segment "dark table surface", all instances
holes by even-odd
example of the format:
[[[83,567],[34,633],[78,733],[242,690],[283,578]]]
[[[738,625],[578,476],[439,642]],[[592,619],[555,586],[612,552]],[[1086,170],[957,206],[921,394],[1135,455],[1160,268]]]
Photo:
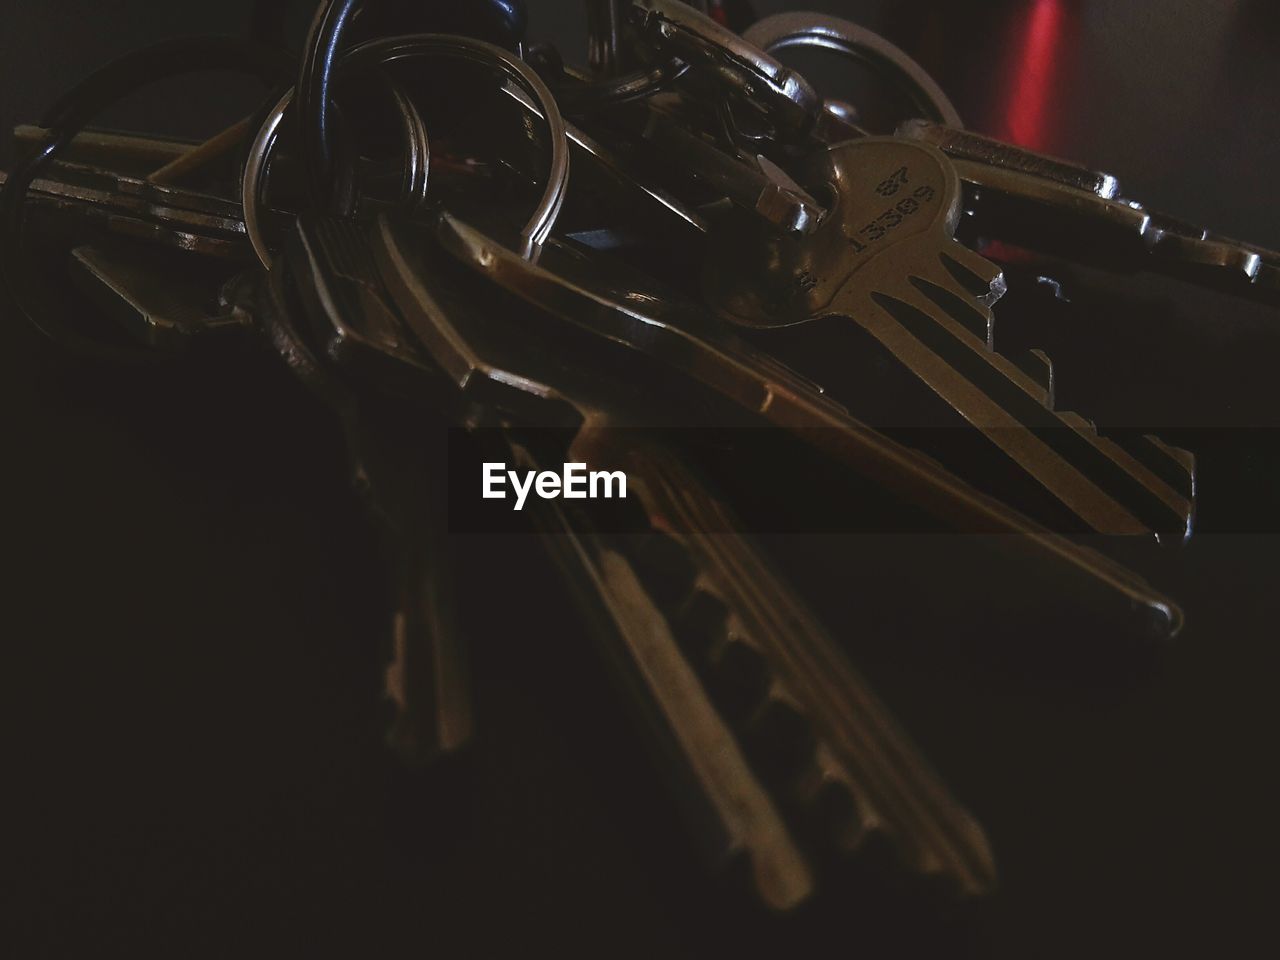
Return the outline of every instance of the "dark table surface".
[[[1138,676],[1115,677],[1104,657],[1066,683],[1051,665],[1085,656],[1069,644],[1042,651],[1050,670],[953,669],[983,638],[961,629],[939,657],[911,638],[880,638],[874,680],[990,834],[1002,868],[1002,892],[987,906],[941,918],[883,913],[860,900],[827,905],[797,924],[757,921],[708,884],[610,691],[599,683],[553,581],[529,542],[461,542],[464,615],[475,640],[480,739],[468,760],[425,780],[394,772],[379,751],[376,695],[383,611],[376,547],[348,484],[338,432],[275,362],[196,357],[159,370],[120,372],[73,365],[11,321],[0,357],[3,435],[3,629],[5,942],[29,943],[49,954],[371,955],[405,947],[447,957],[524,955],[681,957],[778,955],[1237,956],[1275,939],[1277,653],[1277,469],[1274,312],[1160,281],[1092,278],[1056,330],[1060,378],[1100,420],[1153,427],[1201,452],[1201,534],[1159,577],[1186,605],[1190,625],[1174,646]],[[1037,0],[1023,3],[805,3],[881,30],[932,70],[971,126],[1116,173],[1129,196],[1232,235],[1280,248],[1280,16],[1263,0],[1145,4]],[[131,48],[172,35],[245,27],[248,3],[50,2],[7,5],[0,21],[0,104],[4,126],[30,121],[84,72]],[[110,119],[188,134],[209,133],[246,112],[253,88],[228,82],[187,85],[134,98]],[[577,3],[531,2],[535,34],[581,50]]]

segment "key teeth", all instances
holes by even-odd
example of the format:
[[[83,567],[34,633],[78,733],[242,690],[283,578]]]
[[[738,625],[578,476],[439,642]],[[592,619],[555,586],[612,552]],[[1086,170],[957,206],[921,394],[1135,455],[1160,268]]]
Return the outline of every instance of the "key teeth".
[[[1166,444],[1157,435],[1147,434],[1145,439],[1162,452],[1184,472],[1188,479],[1189,488],[1188,496],[1194,497],[1196,491],[1197,465],[1195,454],[1187,449]]]
[[[1002,268],[957,241],[953,241],[939,254],[941,262],[948,272],[964,289],[969,295],[988,308],[992,307],[1007,291],[1007,285]]]
[[[1066,424],[1074,428],[1088,433],[1094,436],[1098,436],[1098,430],[1095,422],[1086,418],[1075,412],[1071,411],[1060,411],[1059,416]]]
[[[1051,358],[1042,350],[1037,348],[1028,351],[1015,361],[1018,367],[1035,380],[1045,393],[1044,404],[1048,409],[1053,410],[1055,406],[1055,370]]]
[[[790,832],[805,839],[814,856],[839,869],[850,868],[882,882],[901,883],[922,894],[936,893],[951,899],[978,894],[991,887],[984,876],[995,870],[985,836],[968,815],[963,815],[961,847],[970,851],[959,859],[923,840],[908,840],[894,820],[878,807],[874,784],[862,784],[863,771],[847,763],[823,738],[803,702],[777,673],[765,648],[706,581],[698,578],[673,620],[676,636],[744,754],[753,773],[775,798]],[[775,909],[789,909],[791,904],[775,902],[777,890],[753,869],[754,886],[763,900]]]
[[[743,740],[746,751],[760,768],[762,775],[771,780],[784,781],[791,780],[812,756],[817,748],[818,742],[809,719],[805,715],[799,701],[776,679],[744,727]]]
[[[1117,441],[1128,453],[1154,473],[1186,499],[1194,503],[1197,485],[1195,454],[1185,449],[1169,445],[1153,434],[1146,434],[1136,438]]]
[[[885,820],[868,805],[865,799],[842,771],[839,764],[826,755],[825,750],[817,750],[797,784],[798,803],[804,817],[817,836],[817,841],[843,859],[855,859],[867,849],[870,837],[888,838],[889,829]]]
[[[755,772],[779,794],[798,801],[799,814],[821,847],[865,865],[869,872],[922,872],[909,864],[887,819],[874,809],[864,794],[853,786],[850,774],[822,743],[796,697],[770,673],[766,659],[726,612],[718,640],[712,640],[703,663],[709,692],[730,723]]]
[[[932,315],[934,309],[939,308],[989,348],[992,344],[994,317],[991,308],[974,299],[968,291],[957,285],[953,278],[946,275],[932,277],[909,276],[909,282],[915,293],[924,297],[924,301],[916,300],[904,290],[894,298],[927,315]]]

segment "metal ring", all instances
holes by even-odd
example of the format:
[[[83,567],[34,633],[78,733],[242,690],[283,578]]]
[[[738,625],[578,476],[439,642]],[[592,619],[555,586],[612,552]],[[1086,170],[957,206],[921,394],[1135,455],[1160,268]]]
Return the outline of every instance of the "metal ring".
[[[243,171],[241,193],[242,215],[246,233],[256,256],[264,269],[271,270],[273,258],[262,230],[259,209],[269,158],[275,144],[284,115],[294,96],[294,91],[291,87],[271,109],[257,133],[251,146]]]
[[[401,189],[402,201],[414,208],[420,208],[426,204],[430,169],[430,140],[426,126],[419,111],[400,82],[389,74],[384,74],[384,80],[400,114],[407,143],[406,160]]]
[[[154,355],[149,349],[101,344],[84,336],[55,314],[44,310],[34,273],[24,268],[23,232],[26,194],[33,181],[99,111],[138,88],[167,78],[207,69],[233,69],[255,75],[269,85],[279,80],[284,61],[274,51],[236,37],[198,37],[168,41],[130,53],[85,78],[48,110],[41,125],[51,130],[46,141],[12,168],[0,195],[0,293],[8,299],[16,315],[24,315],[44,336],[66,348],[93,358],[135,362]]]
[[[759,45],[748,41],[680,0],[631,0],[631,18],[643,38],[663,56],[674,56],[709,69],[719,81],[726,83],[738,94],[768,117],[783,139],[795,139],[805,136],[813,126],[821,109],[821,100],[810,84],[798,73],[778,61]]]
[[[962,127],[963,123],[953,104],[934,80],[918,63],[899,48],[879,35],[844,19],[813,13],[788,13],[768,16],[756,22],[743,34],[743,39],[770,53],[794,47],[807,47],[829,50],[876,69],[893,81],[925,118],[954,127]]]
[[[564,113],[572,115],[594,112],[653,95],[684,74],[689,65],[680,60],[671,58],[659,63],[645,66],[616,76],[561,86],[556,91]]]
[[[247,236],[261,265],[270,270],[273,260],[262,226],[260,211],[271,153],[274,149],[283,118],[294,98],[294,91],[291,87],[267,114],[252,143],[244,168],[241,184],[242,215]],[[430,145],[425,125],[420,114],[400,84],[389,75],[384,75],[384,79],[400,113],[407,147],[405,171],[402,188],[402,200],[410,206],[419,207],[425,204],[429,178]]]
[[[334,163],[334,143],[330,112],[331,86],[341,62],[339,54],[357,16],[367,18],[383,13],[389,14],[380,30],[373,24],[373,33],[385,35],[399,32],[391,25],[413,14],[404,9],[405,4],[361,3],[357,0],[321,0],[303,49],[297,83],[302,158],[313,202],[328,207]],[[514,49],[520,49],[528,21],[524,0],[478,0],[467,3],[407,5],[426,7],[423,12],[432,18],[435,30],[480,35],[502,42]]]
[[[564,201],[569,175],[569,146],[565,124],[552,92],[537,74],[519,58],[495,44],[463,36],[444,34],[417,34],[369,41],[351,49],[342,66],[355,69],[375,63],[385,65],[400,59],[433,55],[450,56],[499,69],[538,103],[550,135],[551,158],[546,188],[533,214],[521,233],[527,243],[526,256],[531,256],[550,234]]]

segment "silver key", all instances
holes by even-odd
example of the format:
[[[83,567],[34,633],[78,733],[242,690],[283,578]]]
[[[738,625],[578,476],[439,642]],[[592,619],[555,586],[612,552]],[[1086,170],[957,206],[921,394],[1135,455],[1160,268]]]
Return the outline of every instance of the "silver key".
[[[1002,239],[1037,250],[1048,250],[1075,259],[1089,250],[1089,261],[1110,269],[1153,270],[1243,296],[1280,304],[1280,252],[1233,240],[1145,208],[1142,204],[1122,198],[1119,184],[1113,176],[983,136],[924,121],[912,121],[899,128],[900,135],[937,146],[953,158],[966,191],[966,208],[974,217],[974,228],[990,239]]]
[[[519,254],[517,242],[445,214],[437,231],[444,249],[472,269],[553,316],[619,348],[643,354],[816,447],[836,463],[866,477],[923,508],[949,530],[1016,535],[997,538],[1009,551],[1017,570],[1050,582],[1076,582],[1081,608],[1096,609],[1112,629],[1128,621],[1140,635],[1172,636],[1182,625],[1181,611],[1129,570],[1048,530],[970,486],[940,465],[871,428],[776,361],[742,342],[697,306],[680,300],[642,276],[590,251],[550,240],[534,264]]]
[[[883,840],[895,851],[896,869],[939,879],[956,894],[977,895],[990,891],[995,873],[984,833],[949,795],[831,640],[755,548],[735,530],[734,520],[670,452],[625,426],[645,422],[649,406],[640,390],[584,374],[539,348],[527,325],[453,293],[441,254],[424,247],[423,233],[382,220],[376,244],[379,267],[407,323],[454,382],[488,411],[471,413],[472,423],[509,423],[513,415],[532,425],[563,423],[568,406],[578,427],[563,456],[590,469],[626,470],[629,498],[638,499],[653,537],[610,536],[594,530],[581,511],[548,511],[549,546],[575,574],[595,611],[613,625],[604,651],[668,757],[679,756],[683,775],[699,785],[690,799],[718,824],[718,861],[746,855],[762,900],[778,909],[789,908],[812,893],[814,879],[797,837],[854,857]],[[516,439],[513,446],[528,467],[538,462]]]
[[[993,305],[1005,290],[1001,269],[953,239],[961,207],[960,184],[952,163],[933,145],[877,136],[834,146],[807,180],[826,184],[834,196],[833,213],[811,237],[769,234],[728,223],[716,237],[704,274],[706,293],[727,317],[750,326],[778,327],[826,316],[847,317],[868,333],[906,369],[980,431],[1026,473],[1095,531],[1113,534],[1167,533],[1180,541],[1191,533],[1192,504],[1184,495],[1076,414],[1052,412],[1047,386],[992,349]]]

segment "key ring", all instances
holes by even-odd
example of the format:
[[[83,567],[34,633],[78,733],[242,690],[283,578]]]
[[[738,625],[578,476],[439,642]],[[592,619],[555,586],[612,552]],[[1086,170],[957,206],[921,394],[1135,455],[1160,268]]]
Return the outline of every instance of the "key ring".
[[[242,213],[245,230],[255,254],[264,269],[270,270],[274,259],[262,228],[261,208],[264,201],[265,184],[271,158],[285,114],[294,100],[295,93],[292,88],[286,91],[267,114],[252,143],[245,163],[241,181]],[[406,163],[402,185],[402,200],[412,208],[418,208],[425,204],[429,180],[430,146],[428,135],[420,114],[400,84],[387,73],[383,78],[399,113],[406,142]]]
[[[806,135],[815,123],[822,106],[821,100],[810,84],[798,73],[779,62],[766,51],[679,0],[632,0],[631,16],[642,37],[658,50],[706,68],[772,121],[779,136],[786,139],[799,139]]]
[[[303,147],[303,157],[313,201],[321,203],[327,196],[334,163],[330,112],[331,86],[335,65],[341,61],[339,51],[355,17],[360,0],[324,0],[318,9],[306,42],[296,86]],[[490,0],[461,4],[455,1],[453,5],[427,4],[429,12],[436,16],[439,29],[480,30],[483,35],[503,40],[518,49],[528,22],[523,0]],[[466,8],[464,16],[458,8]]]
[[[531,256],[550,234],[563,203],[569,175],[569,146],[564,122],[550,89],[527,64],[497,45],[465,36],[444,34],[420,34],[369,41],[354,48],[344,56],[341,68],[355,70],[374,65],[386,66],[398,60],[414,57],[436,55],[452,56],[488,66],[496,66],[527,93],[538,105],[549,131],[551,143],[551,161],[546,188],[533,214],[521,233],[526,243],[525,256]],[[242,199],[246,228],[260,260],[269,268],[271,256],[261,232],[259,204],[266,173],[268,155],[292,96],[291,90],[276,105],[258,132],[245,171],[242,187]]]
[[[51,130],[45,142],[14,167],[0,193],[0,277],[16,313],[26,317],[44,336],[75,353],[113,361],[136,362],[155,356],[153,352],[135,347],[113,346],[97,342],[72,329],[62,320],[38,307],[40,296],[33,288],[31,272],[22,269],[24,258],[22,246],[25,198],[32,183],[78,133],[101,110],[139,87],[167,78],[205,70],[231,70],[252,74],[270,86],[285,78],[284,62],[276,51],[237,37],[213,36],[172,40],[129,53],[95,72],[62,96],[46,114],[41,125]]]
[[[521,233],[527,245],[525,256],[532,256],[550,234],[564,201],[570,172],[569,145],[565,123],[552,92],[532,68],[510,52],[494,44],[465,36],[445,34],[417,34],[369,41],[351,50],[344,62],[355,69],[374,63],[387,64],[406,58],[435,55],[452,57],[499,69],[537,103],[549,133],[551,157],[544,193]]]
[[[913,59],[898,47],[876,34],[845,19],[814,13],[787,13],[768,16],[756,22],[743,35],[744,40],[770,53],[796,47],[818,48],[838,53],[857,63],[868,66],[887,76],[925,118],[957,128],[964,126],[955,107],[933,78]]]

